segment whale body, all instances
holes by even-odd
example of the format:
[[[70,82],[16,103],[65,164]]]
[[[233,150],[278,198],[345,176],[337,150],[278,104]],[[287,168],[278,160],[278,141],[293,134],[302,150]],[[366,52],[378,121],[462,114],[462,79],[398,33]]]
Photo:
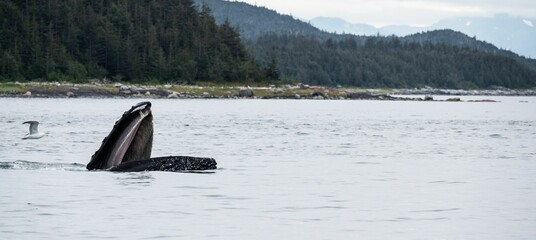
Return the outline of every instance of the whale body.
[[[209,170],[216,169],[217,163],[213,158],[207,158],[183,156],[172,156],[151,158],[151,154],[153,138],[153,119],[150,102],[140,102],[124,113],[120,119],[115,124],[112,130],[107,137],[105,137],[100,148],[95,153],[86,167],[89,170],[103,170],[127,172],[146,171],[176,171]]]

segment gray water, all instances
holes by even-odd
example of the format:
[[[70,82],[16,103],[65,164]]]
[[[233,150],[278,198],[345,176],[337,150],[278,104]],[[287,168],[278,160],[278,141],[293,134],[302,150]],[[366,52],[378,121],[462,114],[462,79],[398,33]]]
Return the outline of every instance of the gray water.
[[[332,239],[536,239],[536,98],[489,97],[502,102],[486,103],[356,101],[256,100],[152,100],[155,130],[153,156],[180,155],[216,158],[219,169],[203,174],[154,172],[130,173],[88,172],[84,167],[121,114],[140,100],[124,99],[0,99],[0,239]],[[40,140],[21,140],[28,128],[20,123],[28,120],[41,121],[40,130],[50,134]]]

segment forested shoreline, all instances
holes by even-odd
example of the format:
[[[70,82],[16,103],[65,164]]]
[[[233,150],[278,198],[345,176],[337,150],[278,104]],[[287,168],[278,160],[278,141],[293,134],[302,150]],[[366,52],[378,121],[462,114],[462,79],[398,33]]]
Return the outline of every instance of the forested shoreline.
[[[384,87],[391,88],[417,88],[429,86],[435,88],[491,89],[497,87],[503,87],[524,89],[536,87],[536,60],[522,57],[514,53],[456,31],[446,29],[420,33],[403,37],[387,36],[359,36],[348,34],[335,34],[322,31],[299,19],[259,6],[254,6],[241,2],[217,0],[195,0],[198,7],[207,4],[212,8],[217,23],[229,22],[238,28],[250,52],[262,65],[276,58],[282,78],[304,83],[331,86],[352,86],[372,88]]]
[[[251,52],[260,59],[276,58],[279,62],[278,66],[282,76],[292,79],[307,80],[308,84],[334,86],[338,85],[379,88],[413,88],[427,86],[438,88],[463,89],[486,89],[499,86],[510,88],[531,88],[536,86],[536,72],[521,62],[509,57],[469,48],[429,43],[404,42],[395,37],[368,37],[362,47],[351,37],[341,40],[330,39],[323,41],[301,36],[274,34],[267,34],[255,40],[251,40],[247,44]]]
[[[201,81],[222,82],[251,82],[274,81],[268,75],[247,53],[238,33],[228,24],[217,25],[208,8],[197,11],[191,0],[174,0],[140,1],[114,0],[107,1],[75,0],[66,1],[52,0],[43,1],[39,0],[13,1],[0,1],[0,12],[3,17],[0,32],[0,80],[83,81],[92,78],[107,78],[119,81],[152,82],[177,82],[192,83]]]
[[[8,0],[0,2],[1,23],[0,36],[0,82],[27,81],[70,82],[87,82],[91,79],[107,79],[116,82],[158,84],[193,84],[212,83],[242,85],[301,83],[316,85],[373,88],[419,88],[424,87],[462,89],[489,89],[499,87],[515,89],[536,88],[536,60],[524,58],[452,31],[441,31],[404,38],[389,36],[368,37],[348,35],[335,35],[320,31],[315,37],[315,28],[310,26],[299,32],[307,23],[297,24],[292,17],[286,16],[277,21],[279,32],[266,33],[270,29],[257,29],[253,38],[241,38],[235,24],[226,20],[216,22],[212,12],[222,9],[211,10],[206,4],[196,6],[192,0],[165,0],[143,1],[112,0],[106,1],[76,0],[63,1],[55,0],[29,0],[19,1]],[[256,16],[277,17],[275,12],[241,3],[223,2],[227,5],[234,4],[247,16],[248,28],[254,29]],[[287,21],[293,32],[281,32]],[[269,28],[270,24],[266,22],[260,25]],[[452,41],[463,44],[446,44]]]

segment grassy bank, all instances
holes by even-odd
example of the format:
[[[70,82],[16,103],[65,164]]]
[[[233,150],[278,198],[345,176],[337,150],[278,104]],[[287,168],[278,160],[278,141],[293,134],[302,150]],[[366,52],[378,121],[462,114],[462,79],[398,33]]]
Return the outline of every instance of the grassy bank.
[[[295,85],[283,85],[279,86],[271,85],[261,85],[252,87],[240,85],[220,85],[216,84],[194,85],[150,85],[123,83],[110,83],[96,82],[81,84],[52,82],[29,82],[25,83],[11,82],[0,83],[0,96],[9,97],[121,97],[134,98],[138,97],[151,98],[241,98],[239,97],[252,98],[277,99],[277,98],[302,99],[339,99],[348,97],[349,94],[356,93],[369,93],[377,95],[387,94],[388,90],[381,89],[371,90],[352,88],[334,88],[314,86],[310,86],[301,84]]]
[[[429,100],[435,95],[448,95],[457,96],[470,95],[493,96],[536,96],[536,89],[515,90],[509,89],[467,90],[437,89],[428,88],[416,89],[372,89],[335,87],[310,86],[302,84],[292,85],[259,85],[255,86],[211,84],[195,85],[175,85],[171,84],[157,85],[151,85],[124,83],[117,83],[94,81],[94,82],[81,84],[52,82],[28,82],[24,83],[14,82],[0,82],[0,97],[74,98],[79,97],[104,98],[175,98],[179,99],[196,98],[220,98],[224,99],[241,98],[266,99],[335,99],[388,100],[412,100],[416,101]],[[415,95],[418,97],[396,97],[392,95]]]

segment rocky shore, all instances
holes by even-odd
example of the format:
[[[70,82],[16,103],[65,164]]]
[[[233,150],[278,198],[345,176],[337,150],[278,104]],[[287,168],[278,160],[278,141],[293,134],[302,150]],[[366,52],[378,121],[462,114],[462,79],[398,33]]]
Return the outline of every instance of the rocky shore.
[[[424,88],[406,89],[393,89],[390,94],[399,95],[437,95],[468,96],[536,96],[536,88],[530,89],[524,89],[518,90],[505,88],[501,87],[497,87],[493,89],[483,90],[470,90],[448,89],[437,89],[429,87]]]
[[[320,100],[324,99],[339,100],[349,99],[356,100],[379,100],[402,101],[434,101],[433,95],[451,95],[455,96],[464,95],[509,96],[536,96],[536,89],[522,90],[501,89],[491,90],[455,90],[426,88],[420,89],[396,89],[392,90],[378,89],[337,88],[310,86],[305,84],[257,87],[239,86],[200,86],[167,84],[163,85],[146,85],[115,83],[105,83],[96,81],[88,84],[61,83],[57,82],[0,83],[0,97],[52,98],[158,98],[181,99],[215,98],[228,99],[248,98],[255,99],[315,99]],[[462,101],[460,98],[454,97],[443,101],[451,101],[455,102]],[[395,96],[397,95],[422,95],[422,97]],[[480,102],[493,102],[493,100],[484,99]]]

